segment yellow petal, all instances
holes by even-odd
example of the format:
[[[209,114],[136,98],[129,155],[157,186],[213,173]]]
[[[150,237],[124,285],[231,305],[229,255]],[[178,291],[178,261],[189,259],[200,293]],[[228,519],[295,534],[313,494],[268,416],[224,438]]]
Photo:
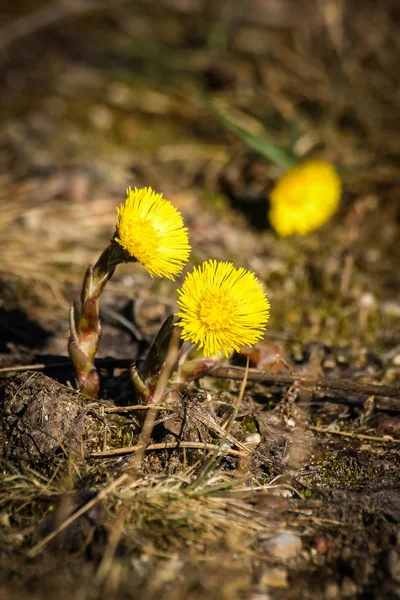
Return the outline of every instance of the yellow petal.
[[[187,275],[181,289],[178,290],[179,322],[176,324],[182,328],[182,338],[196,344],[208,358],[222,352],[228,357],[234,350],[239,351],[241,347],[254,345],[263,336],[263,332],[269,319],[269,302],[255,274],[242,268],[236,269],[233,264],[209,260]]]
[[[189,257],[191,249],[188,238],[188,230],[184,226],[181,213],[168,201],[148,187],[141,189],[134,189],[128,188],[126,202],[117,209],[117,224],[115,240],[120,245],[133,257],[142,263],[151,276],[158,275],[172,279],[181,272]]]
[[[333,165],[329,162],[314,160],[309,160],[292,168],[279,179],[270,195],[270,204],[269,219],[272,226],[281,237],[296,234],[305,235],[318,228],[328,221],[338,208],[341,195],[341,181]]]

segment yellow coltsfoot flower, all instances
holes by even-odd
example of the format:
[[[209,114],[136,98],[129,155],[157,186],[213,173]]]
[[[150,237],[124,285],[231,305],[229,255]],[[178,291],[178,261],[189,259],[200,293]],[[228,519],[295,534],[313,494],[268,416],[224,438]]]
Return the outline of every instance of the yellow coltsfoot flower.
[[[118,215],[116,233],[113,239],[135,259],[143,265],[151,276],[156,275],[172,279],[181,272],[189,257],[191,249],[188,238],[188,230],[184,226],[181,213],[168,201],[148,187],[141,189],[134,189],[128,188],[126,202],[116,209]]]
[[[316,160],[309,160],[290,169],[279,179],[270,195],[270,204],[269,219],[273,227],[280,236],[287,236],[296,234],[305,235],[318,228],[328,221],[337,209],[341,195],[341,181],[333,165],[329,162]]]
[[[187,275],[181,289],[177,291],[179,295],[178,304],[180,311],[177,315],[180,319],[176,324],[182,328],[182,339],[190,341],[198,346],[208,358],[222,353],[227,357],[235,350],[247,345],[252,346],[263,336],[263,332],[269,319],[269,302],[255,274],[242,268],[236,269],[232,263],[209,260]]]

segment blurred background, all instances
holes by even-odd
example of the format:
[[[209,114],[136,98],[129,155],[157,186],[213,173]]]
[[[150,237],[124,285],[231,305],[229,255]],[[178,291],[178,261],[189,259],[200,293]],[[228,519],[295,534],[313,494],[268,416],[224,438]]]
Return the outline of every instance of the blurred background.
[[[400,354],[399,316],[400,140],[399,112],[400,6],[395,0],[240,0],[68,0],[60,1],[16,0],[2,3],[0,17],[0,351],[3,365],[29,361],[36,352],[66,354],[68,306],[77,299],[86,265],[95,262],[114,230],[117,205],[124,201],[127,186],[153,186],[180,209],[190,230],[193,265],[208,258],[228,260],[255,271],[265,284],[271,303],[271,322],[266,337],[285,345],[299,361],[314,343],[366,355],[365,347],[394,358]],[[229,114],[229,118],[256,138],[260,136],[302,158],[313,157],[334,162],[340,170],[344,189],[339,211],[325,226],[306,237],[279,238],[270,228],[267,217],[269,193],[282,170],[229,128],[220,114]],[[120,267],[103,296],[105,334],[99,354],[132,358],[140,350],[138,337],[148,339],[175,305],[175,284],[149,277],[139,264]]]

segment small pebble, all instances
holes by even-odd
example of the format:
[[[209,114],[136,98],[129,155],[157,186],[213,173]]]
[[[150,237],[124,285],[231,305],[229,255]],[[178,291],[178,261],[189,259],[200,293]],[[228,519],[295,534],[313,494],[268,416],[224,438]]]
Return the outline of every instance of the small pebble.
[[[262,545],[264,550],[274,557],[282,559],[288,559],[297,555],[302,550],[302,543],[300,538],[290,533],[283,533],[262,543]]]
[[[393,301],[382,302],[381,308],[383,313],[391,317],[400,317],[400,303]]]
[[[128,85],[118,82],[114,82],[109,86],[108,93],[108,100],[113,104],[120,107],[127,107],[131,106],[134,95]]]
[[[344,578],[341,585],[341,597],[344,598],[349,598],[356,597],[358,589],[354,581],[348,577],[344,577]]]
[[[368,310],[368,309],[372,310],[372,309],[376,308],[377,303],[376,299],[373,294],[367,292],[360,297],[359,301],[359,305],[363,308]]]
[[[400,354],[395,355],[392,361],[393,365],[398,366],[400,366]]]
[[[334,582],[329,582],[325,587],[325,599],[328,600],[335,600],[339,598],[340,596],[340,590],[338,585]]]
[[[273,496],[281,497],[285,498],[289,498],[293,496],[293,494],[290,490],[283,488],[273,488],[270,490],[270,494]]]
[[[248,436],[247,436],[245,441],[246,445],[256,446],[260,444],[261,441],[261,437],[259,433],[255,433]]]
[[[114,123],[114,118],[112,112],[105,106],[100,105],[96,105],[90,110],[89,117],[92,124],[97,130],[107,131],[111,129]]]
[[[336,366],[336,362],[334,358],[328,357],[330,358],[325,359],[323,363],[324,368],[329,369],[334,369]]]

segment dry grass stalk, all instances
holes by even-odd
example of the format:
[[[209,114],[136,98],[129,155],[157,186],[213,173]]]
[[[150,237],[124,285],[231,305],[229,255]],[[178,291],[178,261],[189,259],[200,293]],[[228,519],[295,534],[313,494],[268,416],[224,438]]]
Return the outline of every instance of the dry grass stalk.
[[[128,475],[125,473],[116,480],[112,482],[105,488],[98,493],[96,497],[87,502],[84,506],[77,510],[54,530],[45,537],[27,552],[27,557],[32,558],[35,556],[57,535],[63,531],[77,519],[112,492],[122,483],[128,478]]]
[[[143,425],[139,444],[136,449],[136,453],[132,461],[132,468],[136,473],[140,470],[145,452],[150,440],[157,414],[157,405],[163,400],[166,389],[173,370],[176,364],[178,357],[180,333],[177,328],[172,335],[163,369],[159,377],[152,401],[152,406],[150,407]]]
[[[90,454],[87,458],[96,458],[118,456],[134,453],[139,454],[143,460],[144,451],[159,451],[171,449],[193,449],[206,450],[216,452],[217,455],[222,454],[227,454],[233,456],[243,457],[249,454],[248,447],[244,451],[240,451],[229,449],[222,449],[220,443],[219,445],[209,444],[201,442],[181,441],[183,442],[164,442],[145,445],[141,443],[133,446],[127,446],[103,451]]]

